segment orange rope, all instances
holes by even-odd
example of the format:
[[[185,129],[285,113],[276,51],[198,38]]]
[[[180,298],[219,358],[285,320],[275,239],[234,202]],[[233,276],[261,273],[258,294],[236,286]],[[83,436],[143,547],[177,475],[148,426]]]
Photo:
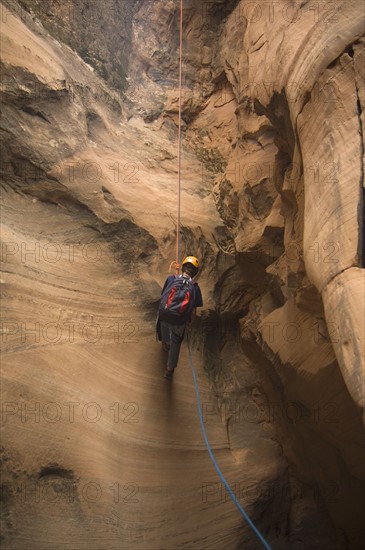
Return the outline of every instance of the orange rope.
[[[176,240],[176,262],[175,260],[176,275],[180,274],[179,273],[180,249],[180,221],[181,199],[181,128],[181,121],[182,99],[182,52],[183,30],[183,0],[180,0],[180,41],[179,64],[179,106],[178,129],[178,194],[177,217]]]

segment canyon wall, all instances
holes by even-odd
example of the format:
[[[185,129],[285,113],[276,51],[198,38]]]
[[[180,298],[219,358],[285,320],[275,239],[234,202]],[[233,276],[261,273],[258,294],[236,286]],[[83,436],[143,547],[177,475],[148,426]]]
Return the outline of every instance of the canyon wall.
[[[1,0],[2,222],[2,526],[4,548],[70,549],[261,548],[260,543],[231,502],[210,461],[201,432],[187,349],[183,347],[177,372],[171,385],[162,378],[166,359],[155,340],[155,313],[160,290],[175,254],[176,220],[179,8],[178,1]],[[361,549],[364,536],[362,510],[364,503],[364,168],[364,7],[357,1],[248,2],[240,1],[184,2],[183,131],[181,239],[182,255],[193,253],[202,261],[199,283],[205,300],[191,335],[205,427],[221,470],[238,498],[273,549]]]

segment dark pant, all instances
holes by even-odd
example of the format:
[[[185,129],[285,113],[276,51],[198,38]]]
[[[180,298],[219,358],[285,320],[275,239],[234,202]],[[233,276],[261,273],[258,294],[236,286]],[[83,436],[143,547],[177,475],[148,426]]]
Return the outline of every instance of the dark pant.
[[[162,341],[170,344],[170,348],[168,356],[167,368],[172,370],[176,368],[178,362],[181,345],[184,337],[185,325],[172,325],[168,323],[162,321],[161,323]]]

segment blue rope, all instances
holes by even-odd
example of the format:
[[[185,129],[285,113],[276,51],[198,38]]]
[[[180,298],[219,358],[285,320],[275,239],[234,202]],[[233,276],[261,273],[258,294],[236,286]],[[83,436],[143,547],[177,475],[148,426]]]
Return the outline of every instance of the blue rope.
[[[271,550],[269,545],[255,526],[245,511],[236,498],[234,494],[223,475],[216,461],[210,446],[204,425],[201,407],[200,395],[195,373],[190,346],[189,339],[187,336],[187,344],[189,355],[189,359],[192,371],[196,392],[200,422],[203,434],[208,451],[214,466],[218,474],[225,486],[232,500],[251,528],[260,540],[264,546],[267,550]]]

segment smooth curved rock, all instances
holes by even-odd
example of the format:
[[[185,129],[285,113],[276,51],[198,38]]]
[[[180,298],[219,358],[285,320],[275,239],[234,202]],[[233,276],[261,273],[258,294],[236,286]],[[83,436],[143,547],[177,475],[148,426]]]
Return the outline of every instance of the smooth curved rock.
[[[38,549],[85,548],[97,549],[218,548],[257,548],[257,540],[231,502],[212,465],[202,435],[186,347],[171,386],[162,377],[166,360],[154,338],[156,303],[171,261],[175,259],[177,164],[177,86],[178,5],[175,1],[104,2],[103,7],[76,0],[73,21],[67,19],[71,2],[29,0],[3,0],[9,9],[2,13],[2,182],[3,186],[2,245],[3,443],[2,458],[4,548],[18,550],[32,545]],[[363,321],[362,169],[364,113],[362,7],[356,0],[322,3],[310,0],[294,7],[285,0],[258,6],[249,1],[184,2],[183,163],[181,253],[195,253],[203,263],[199,278],[205,304],[193,327],[191,341],[201,394],[204,424],[221,469],[242,504],[273,548],[331,548],[360,548],[363,541],[364,452],[361,416]],[[111,89],[80,56],[92,64],[117,89]],[[82,51],[84,35],[90,37],[87,55]],[[116,52],[115,28],[124,45]],[[326,247],[338,242],[339,251]]]

